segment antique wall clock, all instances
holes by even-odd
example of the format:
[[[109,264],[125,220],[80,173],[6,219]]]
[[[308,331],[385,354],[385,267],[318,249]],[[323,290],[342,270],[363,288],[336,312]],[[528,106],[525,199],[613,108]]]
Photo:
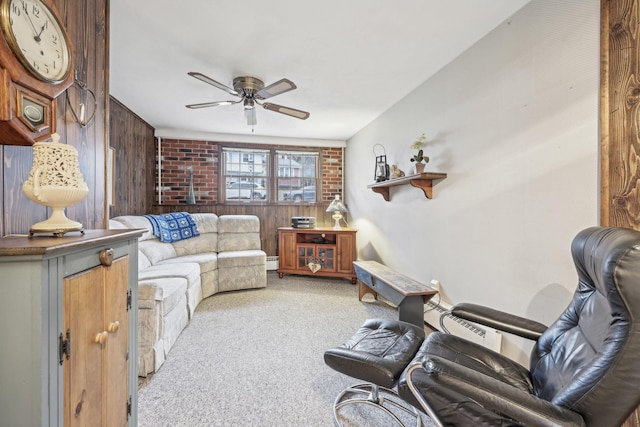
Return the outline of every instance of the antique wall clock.
[[[0,0],[0,25],[2,36],[0,42],[0,144],[29,145],[47,138],[56,131],[56,98],[74,82],[72,46],[56,9],[51,0]]]

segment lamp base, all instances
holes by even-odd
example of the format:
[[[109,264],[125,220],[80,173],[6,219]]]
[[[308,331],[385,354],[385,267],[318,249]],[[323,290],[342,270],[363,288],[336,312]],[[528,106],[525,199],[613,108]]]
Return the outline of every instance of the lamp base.
[[[84,228],[82,224],[76,221],[70,220],[64,213],[64,208],[52,208],[53,211],[49,219],[32,225],[29,231],[29,238],[33,237],[37,233],[41,233],[52,234],[57,237],[63,237],[64,233],[79,231],[84,235]]]
[[[336,212],[332,217],[335,221],[335,223],[333,229],[334,230],[341,230],[342,228],[340,225],[340,218],[341,220],[343,216],[338,212]]]

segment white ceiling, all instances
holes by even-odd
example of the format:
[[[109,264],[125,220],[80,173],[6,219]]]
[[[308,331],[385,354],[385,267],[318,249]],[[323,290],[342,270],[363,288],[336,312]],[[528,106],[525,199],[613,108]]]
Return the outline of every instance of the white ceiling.
[[[110,93],[161,133],[194,134],[199,133],[251,135],[344,141],[348,139],[523,6],[528,0],[336,0],[312,1],[286,0],[110,0]],[[190,71],[198,71],[230,87],[235,76],[248,75],[261,79],[268,85],[286,76],[298,86],[296,90],[271,98],[270,102],[311,112],[310,118],[305,121],[259,108],[254,133],[244,122],[242,104],[194,110],[185,108],[186,104],[234,99],[231,95],[186,75]]]

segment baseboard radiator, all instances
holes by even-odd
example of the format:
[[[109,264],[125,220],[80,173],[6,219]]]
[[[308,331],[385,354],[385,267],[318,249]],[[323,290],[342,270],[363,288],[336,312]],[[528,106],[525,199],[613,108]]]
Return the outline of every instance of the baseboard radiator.
[[[441,330],[440,321],[441,314],[447,312],[444,322],[445,327],[453,334],[464,338],[484,346],[497,352],[501,352],[502,336],[501,332],[491,328],[475,324],[459,318],[448,313],[451,307],[450,305],[442,302],[437,302],[429,301],[425,306],[424,321],[434,329]]]
[[[278,270],[279,266],[279,257],[277,256],[267,256],[266,259],[266,269],[269,271]]]

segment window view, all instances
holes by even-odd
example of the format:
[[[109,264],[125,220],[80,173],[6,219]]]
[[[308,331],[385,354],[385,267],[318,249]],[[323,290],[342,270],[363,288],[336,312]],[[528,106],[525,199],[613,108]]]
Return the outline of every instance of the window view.
[[[267,199],[268,189],[268,170],[269,150],[263,150],[231,149],[224,148],[223,165],[225,188],[225,199],[229,201],[250,200],[263,201]]]
[[[317,202],[319,195],[315,192],[319,185],[319,163],[320,153],[316,151],[300,151],[257,148],[258,149],[246,148],[223,147],[221,169],[223,174],[224,200],[231,202],[275,202],[288,203]]]
[[[316,188],[318,184],[318,162],[319,156],[317,152],[308,152],[282,151],[276,150],[277,164],[277,201],[305,202],[315,202],[317,199],[316,192]]]

